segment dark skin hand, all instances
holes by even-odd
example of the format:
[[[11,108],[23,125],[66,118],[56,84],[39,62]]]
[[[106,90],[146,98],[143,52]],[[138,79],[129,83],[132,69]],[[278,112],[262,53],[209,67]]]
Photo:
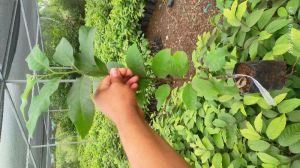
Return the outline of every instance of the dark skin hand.
[[[132,168],[188,168],[190,167],[184,159],[173,150],[169,144],[149,127],[149,126],[144,119],[144,113],[138,106],[135,94],[138,87],[138,76],[134,76],[130,69],[120,68],[118,69],[112,69],[109,75],[105,77],[98,87],[94,96],[93,101],[97,108],[110,119],[111,119],[116,126],[123,146],[130,164]]]

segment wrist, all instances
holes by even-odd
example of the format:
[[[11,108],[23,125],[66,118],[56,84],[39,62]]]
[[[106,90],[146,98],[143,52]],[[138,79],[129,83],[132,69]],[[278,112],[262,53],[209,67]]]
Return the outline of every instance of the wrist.
[[[144,123],[143,119],[139,116],[139,115],[137,110],[133,112],[132,111],[128,114],[122,117],[117,121],[115,123],[116,126],[119,131],[120,131],[129,127],[133,125],[137,125],[141,123]]]

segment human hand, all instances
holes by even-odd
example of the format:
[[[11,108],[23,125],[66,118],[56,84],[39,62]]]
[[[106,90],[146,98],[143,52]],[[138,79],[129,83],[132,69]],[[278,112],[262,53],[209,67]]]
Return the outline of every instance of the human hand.
[[[110,70],[110,75],[105,77],[100,84],[97,89],[93,98],[93,101],[96,107],[115,123],[117,125],[120,123],[129,119],[133,119],[137,117],[143,117],[142,110],[138,107],[136,99],[135,93],[138,87],[137,83],[139,79],[138,76],[134,76],[130,69],[120,68],[118,69],[114,68]]]

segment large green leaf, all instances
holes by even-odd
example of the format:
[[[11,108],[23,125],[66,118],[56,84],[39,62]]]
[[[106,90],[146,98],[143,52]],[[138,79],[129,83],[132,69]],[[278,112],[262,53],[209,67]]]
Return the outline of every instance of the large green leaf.
[[[125,66],[117,62],[113,61],[109,62],[108,62],[106,66],[107,66],[108,71],[109,71],[113,68],[124,68]]]
[[[262,97],[257,94],[248,94],[244,96],[243,101],[244,99],[244,104],[247,105],[253,105],[257,103],[261,98]]]
[[[212,164],[214,168],[223,168],[222,161],[222,155],[220,153],[216,153],[213,157],[212,160]]]
[[[32,137],[38,120],[43,113],[47,112],[48,109],[50,105],[50,97],[57,89],[59,85],[60,80],[59,78],[56,78],[52,79],[43,86],[39,93],[39,95],[33,97],[28,111],[29,119],[27,123],[26,124],[30,137]]]
[[[258,153],[257,154],[258,158],[263,162],[266,163],[271,164],[276,166],[280,164],[280,161],[274,157],[266,153],[260,152]]]
[[[300,140],[300,123],[295,123],[297,124],[292,124],[287,126],[281,134],[278,139],[278,143],[282,146],[289,146],[295,143],[299,140]]]
[[[26,75],[26,86],[23,93],[22,92],[21,99],[22,103],[21,104],[20,109],[25,121],[28,120],[25,117],[25,108],[27,104],[28,101],[28,97],[34,85],[35,85],[37,81],[38,80],[34,79],[34,77],[30,75]]]
[[[284,34],[286,35],[282,35],[280,38],[279,37],[276,41],[275,45],[272,50],[272,55],[281,55],[289,51],[290,47],[290,43],[289,36],[288,34]]]
[[[297,154],[299,154],[300,152],[300,141],[299,141],[294,144],[290,146],[289,147],[290,152]]]
[[[196,91],[198,96],[202,96],[203,98],[203,96],[208,99],[217,98],[218,93],[219,93],[218,91],[212,82],[208,80],[204,80],[197,77],[194,77],[192,81],[192,85],[193,87]]]
[[[270,21],[272,17],[275,13],[278,7],[274,7],[265,11],[264,12],[260,19],[259,18],[258,25],[259,29],[263,29]]]
[[[287,19],[277,19],[273,21],[265,28],[265,32],[266,30],[267,32],[272,34],[273,33],[279,30],[288,25],[290,21]]]
[[[205,58],[204,57],[204,62],[206,66],[211,70],[209,71],[216,71],[220,70],[224,67],[225,63],[225,57],[231,54],[227,51],[227,47],[223,47],[221,48],[217,48],[216,50],[209,52]]]
[[[293,162],[290,168],[298,168],[300,164],[300,160],[297,160],[293,161]]]
[[[274,119],[270,122],[268,126],[266,132],[266,136],[267,134],[268,138],[273,139],[271,140],[275,139],[281,134],[285,127],[286,123],[286,118],[285,114],[282,114],[281,116]]]
[[[267,150],[270,146],[271,145],[267,142],[262,140],[248,140],[248,145],[251,150],[255,151],[259,151],[259,152]]]
[[[175,77],[182,77],[186,75],[189,69],[189,62],[188,57],[186,53],[182,51],[177,51],[172,57],[170,75],[171,75]]]
[[[145,77],[146,76],[146,72],[145,69],[143,56],[138,48],[137,44],[133,44],[133,45],[129,47],[126,56],[126,61],[128,68],[130,68],[133,72],[135,74],[141,77]]]
[[[197,100],[197,92],[193,89],[191,84],[187,84],[184,88],[182,94],[182,99],[184,103],[188,109],[194,109],[196,108]]]
[[[169,49],[166,49],[159,51],[154,57],[152,61],[152,69],[155,75],[162,78],[166,77],[170,72],[171,66],[171,50]]]
[[[291,41],[292,39],[293,46],[295,49],[300,51],[300,30],[293,28],[291,29],[291,33],[290,37],[291,35]]]
[[[233,26],[235,27],[239,27],[241,24],[241,22],[236,18],[238,17],[236,17],[234,12],[228,9],[224,9],[223,14],[225,18],[226,18],[228,23]]]
[[[251,13],[249,13],[251,14],[247,16],[246,21],[246,25],[250,27],[254,26],[262,16],[264,12],[264,9],[258,9],[260,10],[256,10]]]
[[[47,57],[45,55],[39,48],[37,45],[36,45],[31,51],[27,58],[26,57],[26,61],[28,64],[29,69],[33,71],[45,71],[50,69],[49,65],[49,61]]]
[[[74,66],[74,62],[75,62],[73,54],[73,48],[67,39],[63,38],[62,38],[60,42],[56,48],[56,50],[53,56],[54,61],[59,64],[65,66]]]
[[[241,129],[240,131],[242,136],[248,139],[249,140],[259,140],[261,137],[254,129],[250,123],[248,122],[246,122],[246,124],[247,128],[245,129]]]
[[[263,126],[262,112],[260,113],[255,117],[254,124],[255,128],[257,132],[261,133]]]
[[[79,35],[80,51],[82,52],[82,56],[86,59],[85,60],[90,62],[94,62],[93,46],[94,38],[96,30],[97,29],[89,27],[83,26],[79,28]]]
[[[157,100],[157,109],[159,110],[169,95],[171,90],[170,86],[166,84],[162,85],[155,91],[155,96]]]
[[[280,113],[288,113],[292,111],[298,107],[300,106],[300,99],[295,98],[291,98],[293,99],[286,100],[282,102],[278,105],[278,109]]]
[[[236,12],[236,16],[238,20],[241,20],[246,11],[247,7],[247,3],[248,1],[247,0],[238,5],[238,8]]]
[[[99,71],[98,73],[103,76],[104,76],[108,74],[108,70],[107,65],[98,58],[96,57],[94,57],[95,61],[96,64]]]
[[[69,116],[71,120],[75,126],[81,137],[84,138],[88,133],[92,125],[95,110],[94,105],[91,99],[92,89],[92,82],[89,78],[85,77],[80,77],[82,78],[77,78],[69,92],[67,99],[67,103],[69,108]]]
[[[102,76],[103,74],[98,68],[95,61],[93,51],[93,42],[96,29],[94,28],[93,28],[82,26],[79,30],[79,37],[80,49],[81,53],[79,54],[78,55],[75,61],[75,65],[80,71],[84,72],[84,74],[92,76]]]
[[[287,11],[288,9],[289,14],[294,15],[295,15],[298,9],[300,4],[299,0],[289,0],[289,1],[286,6]]]

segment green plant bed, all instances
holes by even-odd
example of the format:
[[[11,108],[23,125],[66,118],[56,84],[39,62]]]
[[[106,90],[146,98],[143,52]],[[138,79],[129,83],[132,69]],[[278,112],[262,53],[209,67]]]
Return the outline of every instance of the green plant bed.
[[[144,6],[144,0],[107,0],[103,1],[99,0],[86,0],[86,16],[85,20],[87,26],[91,26],[96,28],[97,30],[95,38],[95,55],[103,61],[105,62],[114,61],[124,62],[125,54],[129,46],[133,44],[133,43],[137,43],[143,52],[147,52],[147,42],[144,38],[141,31],[140,26],[139,19],[143,16]]]
[[[300,139],[298,135],[300,130],[299,109],[300,104],[299,85],[300,79],[299,44],[300,40],[299,17],[299,1],[295,0],[286,1],[282,0],[266,3],[262,1],[249,1],[240,2],[234,1],[231,7],[222,9],[223,13],[212,18],[212,23],[217,26],[212,33],[205,33],[199,37],[196,50],[193,54],[193,62],[196,69],[196,75],[182,87],[171,92],[166,90],[158,93],[166,95],[170,94],[169,99],[165,99],[163,111],[158,115],[154,115],[152,125],[193,167],[213,167],[217,168],[226,167],[236,168],[245,167],[300,167],[299,149]],[[259,93],[249,94],[241,96],[231,76],[236,62],[255,61],[259,60],[274,60],[285,61],[288,65],[286,86],[281,90],[271,91],[271,95],[275,101],[275,106],[270,106]],[[223,22],[219,19],[224,16]]]

